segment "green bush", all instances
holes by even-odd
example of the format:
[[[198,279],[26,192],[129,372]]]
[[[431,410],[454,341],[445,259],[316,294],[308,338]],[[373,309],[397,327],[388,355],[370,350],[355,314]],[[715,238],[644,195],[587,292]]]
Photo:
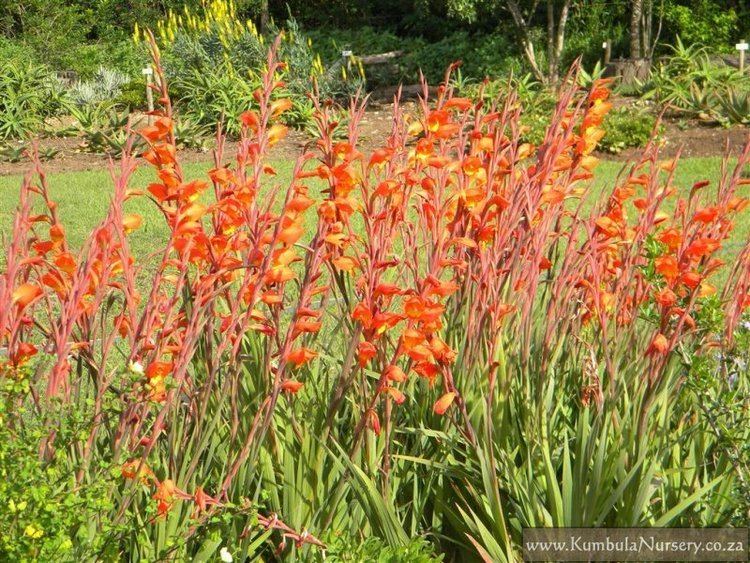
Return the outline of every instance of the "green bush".
[[[139,81],[139,79],[132,80],[123,85],[118,96],[114,100],[116,104],[122,106],[130,108],[132,110],[138,110],[145,109],[146,105],[146,88],[145,81],[142,77]]]
[[[43,126],[45,119],[59,112],[65,100],[65,92],[54,74],[45,66],[29,62],[4,61],[0,65],[0,140],[26,137],[36,132]]]
[[[732,49],[732,41],[738,21],[738,17],[734,9],[723,6],[724,2],[717,2],[713,0],[696,0],[687,5],[682,5],[671,2],[667,3],[665,7],[664,19],[670,32],[688,43],[699,43],[719,50],[726,51]]]
[[[81,43],[60,56],[56,65],[63,70],[73,70],[83,79],[93,78],[99,68],[104,67],[119,71],[132,77],[140,74],[142,67],[149,62],[145,51],[142,46],[137,46],[131,39],[94,43]]]
[[[19,411],[15,403],[24,384],[9,380],[0,380],[0,497],[2,504],[0,511],[0,559],[7,561],[79,561],[96,557],[116,558],[116,544],[110,541],[107,534],[117,532],[106,515],[114,513],[115,499],[111,493],[114,477],[105,461],[97,460],[97,467],[88,467],[88,475],[97,476],[83,488],[76,485],[66,452],[78,438],[87,434],[87,420],[81,412],[60,410],[57,424],[54,429],[35,424],[36,420],[29,412],[31,405]],[[54,453],[46,460],[40,460],[39,441],[46,441]]]
[[[643,86],[640,93],[644,99],[652,99],[662,106],[683,116],[729,124],[738,122],[736,118],[737,113],[731,109],[732,104],[722,103],[722,97],[726,98],[727,91],[732,91],[735,99],[750,91],[750,78],[733,68],[712,59],[707,48],[699,44],[688,45],[678,38],[669,57],[659,63],[649,79]]]
[[[605,119],[603,124],[606,134],[600,142],[600,148],[605,151],[616,154],[627,148],[645,146],[651,137],[657,120],[653,114],[642,110],[627,108],[620,108],[610,112]]]

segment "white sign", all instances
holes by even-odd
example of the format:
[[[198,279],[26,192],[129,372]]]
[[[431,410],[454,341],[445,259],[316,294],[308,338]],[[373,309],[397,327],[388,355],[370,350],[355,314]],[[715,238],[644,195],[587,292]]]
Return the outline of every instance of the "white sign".
[[[750,46],[748,43],[743,41],[735,45],[736,50],[743,51],[747,51]]]
[[[150,67],[146,67],[142,69],[142,74],[145,75],[152,75],[153,73],[153,69]]]
[[[604,49],[606,49],[608,44],[606,43],[608,42],[603,42],[602,47]]]
[[[344,57],[350,57],[353,55],[353,51],[349,50],[345,50],[341,52],[343,58]]]

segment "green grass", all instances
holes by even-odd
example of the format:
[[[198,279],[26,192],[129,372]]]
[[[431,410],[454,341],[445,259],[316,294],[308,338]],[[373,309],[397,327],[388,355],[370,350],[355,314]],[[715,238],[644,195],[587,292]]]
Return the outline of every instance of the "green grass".
[[[72,246],[78,248],[91,231],[106,214],[113,188],[109,171],[104,170],[56,173],[48,175],[48,183],[51,197],[58,205],[58,211]],[[143,225],[130,235],[130,243],[135,254],[140,256],[158,249],[160,243],[166,240],[168,232],[164,219],[154,203],[148,197],[135,197],[126,202],[126,213],[136,213],[144,217]],[[14,212],[18,202],[18,192],[23,180],[22,176],[0,176],[0,240],[8,236]],[[147,165],[141,165],[131,179],[130,188],[145,190],[149,183],[157,181],[154,170]],[[206,172],[214,166],[210,163],[193,163],[182,166],[187,180],[201,178],[208,181]],[[275,179],[283,185],[291,178],[293,161],[276,161],[275,165],[278,175]],[[209,201],[213,193],[207,193],[205,197]]]
[[[106,170],[50,174],[48,179],[52,198],[58,203],[60,216],[68,231],[69,240],[74,247],[78,246],[97,223],[105,215],[112,189],[112,182]],[[137,197],[127,202],[127,212],[140,214],[144,219],[144,225],[130,236],[134,252],[138,255],[152,251],[166,238],[167,231],[164,221],[152,201],[144,197]],[[696,181],[707,179],[713,184],[705,190],[710,190],[716,186],[720,175],[721,157],[683,159],[680,163],[676,175],[676,185],[681,192],[687,193]],[[22,181],[22,176],[0,176],[0,238],[8,235],[13,213],[17,203],[18,191]],[[593,186],[594,192],[611,189],[626,163],[610,161],[602,161],[596,170]],[[131,181],[131,189],[145,189],[150,182],[155,181],[155,174],[151,168],[144,165],[137,170]],[[212,165],[208,163],[194,163],[183,166],[187,179],[206,178],[205,173]],[[286,185],[291,175],[293,163],[287,160],[273,162],[278,174],[274,181]],[[738,221],[734,237],[729,249],[745,240],[750,232],[750,221]]]

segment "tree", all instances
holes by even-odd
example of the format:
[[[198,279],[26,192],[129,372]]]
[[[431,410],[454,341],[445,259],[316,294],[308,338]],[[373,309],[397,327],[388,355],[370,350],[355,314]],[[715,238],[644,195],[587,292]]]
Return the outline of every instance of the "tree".
[[[547,67],[545,72],[538,61],[531,34],[533,19],[539,6],[539,0],[533,0],[525,11],[517,0],[505,0],[505,4],[518,30],[519,39],[522,51],[536,78],[546,84],[555,84],[559,79],[559,74],[561,59],[564,51],[565,33],[570,11],[572,0],[546,0],[547,58]],[[555,9],[558,4],[560,9]]]

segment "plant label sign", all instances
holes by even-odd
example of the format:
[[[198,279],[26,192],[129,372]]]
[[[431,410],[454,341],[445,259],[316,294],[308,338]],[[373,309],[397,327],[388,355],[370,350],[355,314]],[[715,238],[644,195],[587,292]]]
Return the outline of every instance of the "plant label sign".
[[[740,43],[736,44],[735,47],[739,52],[739,68],[740,72],[744,72],[745,55],[745,51],[747,51],[749,46],[745,40],[741,40]]]

